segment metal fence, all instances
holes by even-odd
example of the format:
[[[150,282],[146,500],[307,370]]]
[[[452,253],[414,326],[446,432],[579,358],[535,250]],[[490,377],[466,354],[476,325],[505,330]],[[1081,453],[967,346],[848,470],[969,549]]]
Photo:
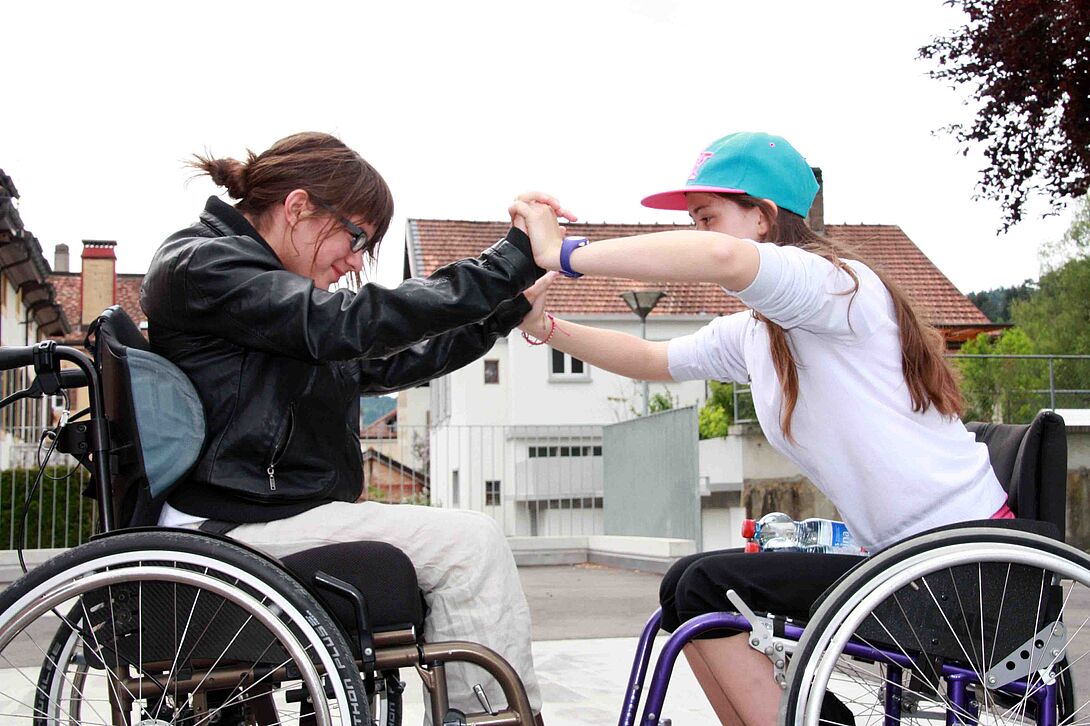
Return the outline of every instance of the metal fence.
[[[605,487],[603,426],[478,426],[445,424],[429,426],[392,425],[361,439],[368,499],[477,510],[495,518],[509,536],[605,534],[603,504]],[[39,439],[54,411],[51,401],[23,401],[0,422],[4,444],[0,449],[0,547],[15,548],[25,538],[28,547],[70,547],[87,540],[95,529],[95,501],[81,495],[88,477],[71,458],[55,454],[37,487]],[[951,355],[961,373],[962,387],[969,405],[966,420],[1026,422],[1041,408],[1090,408],[1090,356],[1008,355]],[[734,386],[734,422],[754,421],[749,387]],[[18,380],[3,381],[5,388],[19,384]]]
[[[961,389],[967,404],[964,420],[1012,423],[1028,423],[1041,409],[1090,408],[1090,355],[1000,354],[951,354],[949,358],[959,373]],[[733,421],[739,423],[755,422],[749,385],[734,385],[733,390]]]

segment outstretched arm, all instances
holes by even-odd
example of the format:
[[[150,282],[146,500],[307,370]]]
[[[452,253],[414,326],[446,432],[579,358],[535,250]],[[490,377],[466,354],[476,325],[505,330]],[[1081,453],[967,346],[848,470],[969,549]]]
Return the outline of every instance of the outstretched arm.
[[[694,229],[669,231],[601,241],[576,249],[569,259],[571,269],[584,275],[617,277],[656,282],[664,281],[710,282],[735,291],[743,290],[754,280],[759,268],[759,253],[752,243],[725,234]],[[539,266],[549,270],[560,270],[560,251],[563,234],[552,208],[544,204],[524,201],[520,198],[510,208],[512,215],[524,218],[532,241],[535,260]]]
[[[597,328],[545,316],[545,293],[557,273],[548,273],[524,293],[533,306],[519,328],[540,341],[548,338],[548,345],[599,368],[636,380],[663,381],[672,380],[668,367],[666,341],[650,341],[625,333]]]

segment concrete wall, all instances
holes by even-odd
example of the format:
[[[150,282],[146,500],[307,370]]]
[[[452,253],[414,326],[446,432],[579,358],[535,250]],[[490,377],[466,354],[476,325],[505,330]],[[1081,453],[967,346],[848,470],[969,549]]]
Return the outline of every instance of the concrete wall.
[[[1090,551],[1090,425],[1068,426],[1067,540],[1070,544],[1086,551]]]

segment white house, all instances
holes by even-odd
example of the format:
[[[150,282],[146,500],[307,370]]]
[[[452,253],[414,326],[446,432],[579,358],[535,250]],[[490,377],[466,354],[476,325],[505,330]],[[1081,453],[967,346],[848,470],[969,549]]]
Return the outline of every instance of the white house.
[[[0,170],[0,345],[24,346],[34,344],[50,336],[66,333],[71,329],[49,279],[50,269],[37,238],[24,227],[17,208],[18,191],[11,179]],[[30,447],[36,447],[38,435],[47,423],[51,410],[50,402],[44,399],[30,400],[24,399],[4,409],[0,414],[0,469],[31,464]],[[0,399],[26,387],[34,375],[26,369],[4,372],[0,380]]]
[[[433,504],[476,509],[490,513],[502,522],[508,534],[596,534],[601,532],[601,427],[631,418],[642,409],[642,385],[580,362],[550,347],[528,345],[516,330],[479,360],[431,384],[431,424],[430,474]],[[564,319],[640,335],[640,321],[620,296],[624,291],[658,289],[666,293],[647,319],[646,337],[661,340],[693,332],[717,316],[743,310],[741,302],[714,285],[667,283],[656,285],[623,280],[560,278],[550,291],[548,309]],[[820,225],[831,239],[856,251],[904,287],[944,333],[952,346],[995,326],[932,264],[898,226],[886,225]],[[428,275],[450,261],[475,256],[504,235],[508,226],[504,222],[410,219],[406,229],[406,276]],[[737,504],[743,484],[762,469],[730,460],[731,455],[701,455],[701,492],[728,509]],[[570,224],[567,232],[594,240],[679,228],[667,225]],[[702,405],[706,397],[706,383],[649,384],[649,394],[666,393],[676,406]],[[760,451],[736,442],[731,451]],[[710,451],[717,442],[703,442],[702,451]],[[781,461],[769,470],[782,475]]]

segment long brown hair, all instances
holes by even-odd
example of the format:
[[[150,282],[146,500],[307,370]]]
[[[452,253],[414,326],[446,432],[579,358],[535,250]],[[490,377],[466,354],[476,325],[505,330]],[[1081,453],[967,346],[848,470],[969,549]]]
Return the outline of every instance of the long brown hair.
[[[228,195],[237,200],[236,209],[258,221],[272,206],[281,203],[294,189],[303,189],[313,198],[328,206],[342,217],[359,216],[376,228],[364,251],[368,258],[374,260],[378,245],[388,228],[393,214],[393,199],[389,187],[379,173],[358,154],[334,136],[317,132],[303,132],[283,138],[259,155],[249,150],[245,163],[232,158],[214,158],[210,155],[196,155],[188,165],[210,176],[214,183],[227,189]]]
[[[960,416],[964,410],[964,400],[954,372],[944,355],[944,342],[941,334],[920,316],[906,293],[878,269],[868,264],[890,293],[900,334],[902,370],[915,412],[926,412],[932,405],[944,416]],[[854,296],[858,292],[859,280],[854,270],[845,263],[845,259],[867,263],[856,254],[815,233],[798,214],[776,207],[766,200],[743,194],[722,194],[725,198],[745,208],[758,207],[770,229],[763,241],[782,246],[795,246],[820,256],[848,274],[854,281],[854,288],[844,293]],[[797,364],[784,329],[761,314],[754,312],[754,316],[766,324],[769,332],[771,357],[780,383],[783,400],[780,415],[781,429],[787,439],[792,441],[791,422],[799,392]]]

